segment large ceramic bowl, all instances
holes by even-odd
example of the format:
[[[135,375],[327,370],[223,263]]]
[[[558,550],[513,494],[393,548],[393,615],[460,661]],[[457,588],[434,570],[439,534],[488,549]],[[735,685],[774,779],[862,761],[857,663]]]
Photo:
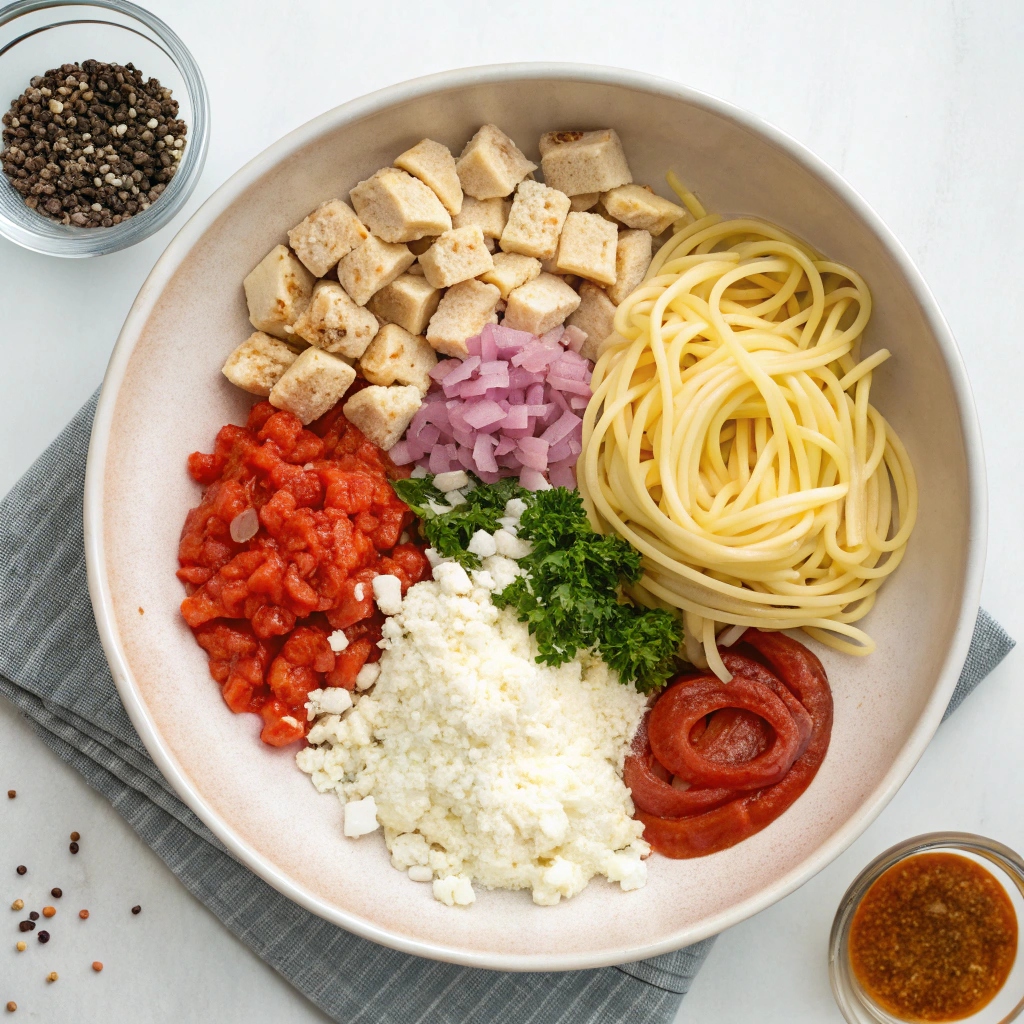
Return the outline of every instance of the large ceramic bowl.
[[[471,965],[520,970],[571,969],[613,964],[669,951],[733,925],[792,891],[840,853],[880,811],[911,771],[937,726],[967,652],[978,603],[986,530],[984,471],[978,425],[961,358],[931,294],[898,242],[852,189],[812,154],[754,117],[673,83],[630,72],[582,66],[531,64],[461,70],[403,84],[341,106],[293,132],[242,169],[213,195],[166,249],[131,310],[110,362],[94,428],[86,489],[86,551],[97,622],[120,694],[149,752],[178,793],[239,860],[301,905],[359,935],[414,953]],[[218,373],[226,354],[249,333],[241,279],[314,206],[347,190],[426,135],[457,151],[483,122],[496,122],[536,159],[537,138],[547,129],[616,127],[636,178],[663,191],[665,171],[674,168],[713,211],[754,213],[778,223],[866,276],[876,302],[867,345],[887,345],[896,356],[877,374],[872,397],[904,439],[919,473],[922,511],[904,563],[884,588],[865,625],[878,640],[878,653],[863,660],[821,651],[836,696],[835,724],[829,756],[807,793],[772,826],[736,847],[701,860],[651,859],[647,888],[627,894],[597,879],[581,895],[555,908],[537,907],[524,892],[483,892],[470,910],[449,909],[392,867],[379,834],[356,842],[342,838],[340,802],[316,792],[288,750],[273,750],[258,742],[258,718],[231,714],[208,675],[205,658],[177,613],[182,591],[175,575],[178,531],[200,492],[185,474],[185,457],[195,449],[209,450],[220,425],[243,420],[250,400]]]

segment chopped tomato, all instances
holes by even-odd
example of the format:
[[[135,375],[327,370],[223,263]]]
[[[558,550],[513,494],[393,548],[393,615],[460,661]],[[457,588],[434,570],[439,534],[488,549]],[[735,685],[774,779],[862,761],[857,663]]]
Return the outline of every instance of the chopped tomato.
[[[360,667],[379,658],[382,618],[373,604],[372,579],[383,572],[399,576],[403,590],[429,576],[429,566],[419,545],[398,542],[414,516],[394,492],[389,480],[407,475],[343,417],[340,405],[307,428],[293,415],[260,401],[251,408],[246,426],[227,425],[218,432],[213,454],[193,453],[188,460],[189,475],[206,488],[199,505],[187,514],[179,545],[179,577],[188,589],[180,611],[209,658],[210,671],[232,711],[260,713],[264,721],[261,739],[278,747],[301,739],[307,729],[305,704],[310,690],[325,686],[353,687]],[[258,532],[242,542],[232,539],[231,523],[250,508],[258,514]],[[344,629],[349,645],[336,655],[327,640],[331,630]]]

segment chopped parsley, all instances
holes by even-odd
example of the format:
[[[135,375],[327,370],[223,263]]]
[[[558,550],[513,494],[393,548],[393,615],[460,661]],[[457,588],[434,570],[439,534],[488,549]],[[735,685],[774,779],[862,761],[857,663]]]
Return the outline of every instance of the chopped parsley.
[[[529,499],[530,495],[514,478],[506,478],[491,484],[483,484],[470,473],[474,487],[458,492],[465,500],[450,508],[450,499],[433,484],[431,476],[392,481],[398,495],[422,521],[422,531],[425,538],[440,555],[454,559],[467,569],[479,567],[481,563],[478,556],[466,550],[471,538],[480,529],[492,534],[501,527],[499,519],[505,516],[505,504],[512,498]]]
[[[663,685],[675,670],[677,654],[683,638],[680,618],[666,610],[643,608],[623,600],[621,585],[636,582],[642,574],[641,555],[622,537],[598,534],[592,529],[578,492],[561,487],[533,493],[524,490],[513,477],[486,485],[473,478],[473,488],[464,492],[464,501],[453,506],[428,478],[395,481],[396,493],[421,517],[424,536],[441,555],[455,559],[466,569],[479,567],[480,559],[466,549],[476,530],[492,533],[501,527],[507,501],[520,497],[527,506],[518,523],[518,537],[531,541],[533,551],[517,561],[524,573],[492,598],[498,607],[513,607],[538,643],[538,661],[554,666],[570,661],[581,651],[595,651],[625,680],[634,680],[639,691],[647,693]]]

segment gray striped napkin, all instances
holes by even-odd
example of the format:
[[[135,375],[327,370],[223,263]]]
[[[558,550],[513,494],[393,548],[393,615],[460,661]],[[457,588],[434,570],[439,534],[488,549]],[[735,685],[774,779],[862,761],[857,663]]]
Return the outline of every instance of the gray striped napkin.
[[[118,697],[97,636],[87,588],[82,529],[82,498],[86,457],[96,400],[95,395],[0,504],[0,693],[15,703],[44,741],[104,795],[191,892],[256,953],[336,1021],[369,1024],[457,1024],[493,1020],[517,1024],[605,1024],[670,1021],[711,946],[710,939],[667,955],[617,967],[561,973],[500,973],[430,961],[388,949],[356,937],[293,904],[229,856],[217,839],[175,795],[149,758]],[[1015,642],[982,610],[968,658],[950,706],[951,711],[1009,651]]]

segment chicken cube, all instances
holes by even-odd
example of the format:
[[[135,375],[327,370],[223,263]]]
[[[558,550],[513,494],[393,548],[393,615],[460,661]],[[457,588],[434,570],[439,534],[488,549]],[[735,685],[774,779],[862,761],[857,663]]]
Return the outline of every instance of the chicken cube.
[[[373,294],[393,281],[410,267],[415,260],[415,256],[406,245],[386,242],[371,234],[339,262],[337,270],[338,279],[354,302],[361,306],[365,305]]]
[[[286,246],[277,244],[246,277],[243,282],[251,323],[256,329],[282,339],[289,338],[284,327],[293,325],[310,300],[315,281],[314,277]]]
[[[476,199],[487,199],[508,196],[527,175],[537,169],[537,165],[528,160],[508,136],[493,124],[485,124],[476,133],[463,150],[456,164],[457,171],[464,193]]]
[[[616,252],[618,236],[616,226],[598,215],[584,212],[570,212],[566,218],[559,240],[556,265],[559,272],[573,274],[601,284],[610,285],[616,282]]]
[[[370,178],[360,182],[351,190],[350,195],[357,214],[373,234],[390,243],[400,243],[416,240],[428,235],[436,235],[451,228],[451,216],[433,191],[421,181],[405,171],[394,167],[381,168]]]
[[[486,238],[499,239],[506,224],[511,206],[511,200],[501,197],[480,200],[465,195],[461,212],[453,218],[453,227],[460,228],[475,225],[479,227]]]
[[[560,277],[542,272],[538,277],[512,290],[509,295],[503,325],[515,329],[527,331],[536,335],[541,335],[563,323],[568,316],[578,308],[581,302],[580,296]]]
[[[427,282],[436,288],[444,288],[478,276],[493,268],[493,259],[486,247],[484,237],[480,228],[474,225],[461,228],[455,228],[440,235],[430,249],[418,258]]]
[[[463,192],[456,168],[455,160],[450,151],[444,145],[429,139],[424,139],[415,146],[401,154],[394,162],[394,166],[411,174],[432,189],[450,215],[455,216],[460,212],[463,202]]]
[[[510,292],[521,285],[535,278],[541,273],[542,267],[541,261],[531,257],[516,253],[497,252],[493,258],[493,268],[480,276],[480,280],[498,287],[502,300],[507,300]]]
[[[366,238],[369,232],[348,205],[340,199],[332,199],[320,205],[295,227],[288,232],[289,243],[306,268],[317,278],[323,278],[333,266]]]
[[[274,386],[269,395],[269,402],[277,408],[291,412],[306,426],[329,411],[343,396],[350,387],[356,376],[355,369],[340,358],[313,346],[301,353]]]
[[[687,212],[684,208],[657,195],[649,187],[632,184],[626,184],[606,192],[601,198],[603,206],[612,217],[629,228],[646,230],[654,236],[660,235],[676,221],[686,216]]]
[[[344,416],[373,443],[385,451],[389,450],[404,434],[421,403],[421,396],[418,388],[412,385],[387,387],[372,385],[361,390],[346,402],[343,408]]]
[[[579,288],[580,305],[566,320],[566,326],[574,326],[587,333],[587,338],[580,350],[580,354],[586,358],[596,362],[604,342],[614,331],[614,319],[617,307],[608,296],[605,290],[588,281],[584,281]]]
[[[403,274],[374,294],[365,306],[380,320],[398,325],[413,335],[422,335],[438,306],[442,293],[429,284],[423,276],[414,274],[410,272]]]
[[[444,293],[436,311],[430,320],[425,338],[434,350],[443,354],[464,359],[468,354],[467,339],[479,334],[485,324],[497,322],[496,306],[501,294],[497,286],[472,279],[453,286]]]
[[[609,298],[618,306],[643,280],[652,261],[652,236],[647,230],[632,229],[619,232],[616,253],[616,280],[608,289]]]
[[[594,192],[603,193],[633,180],[619,137],[612,128],[598,131],[564,131],[547,133],[541,137],[539,145],[544,178],[548,185],[570,196]]]
[[[361,356],[378,331],[379,324],[373,314],[352,300],[339,283],[328,280],[321,280],[316,284],[311,301],[294,325],[294,334],[309,344],[344,358],[355,359]]]
[[[280,378],[297,357],[297,353],[282,341],[264,332],[256,331],[233,351],[222,368],[223,375],[233,384],[253,394],[266,397]]]
[[[544,184],[532,181],[525,181],[518,187],[508,219],[500,239],[502,251],[513,252],[545,260],[555,255],[562,226],[569,211],[570,201],[567,195]]]
[[[371,384],[382,385],[398,384],[416,386],[422,394],[426,394],[431,382],[429,371],[437,364],[437,356],[424,337],[413,335],[398,325],[389,323],[382,327],[358,362],[363,375]]]

